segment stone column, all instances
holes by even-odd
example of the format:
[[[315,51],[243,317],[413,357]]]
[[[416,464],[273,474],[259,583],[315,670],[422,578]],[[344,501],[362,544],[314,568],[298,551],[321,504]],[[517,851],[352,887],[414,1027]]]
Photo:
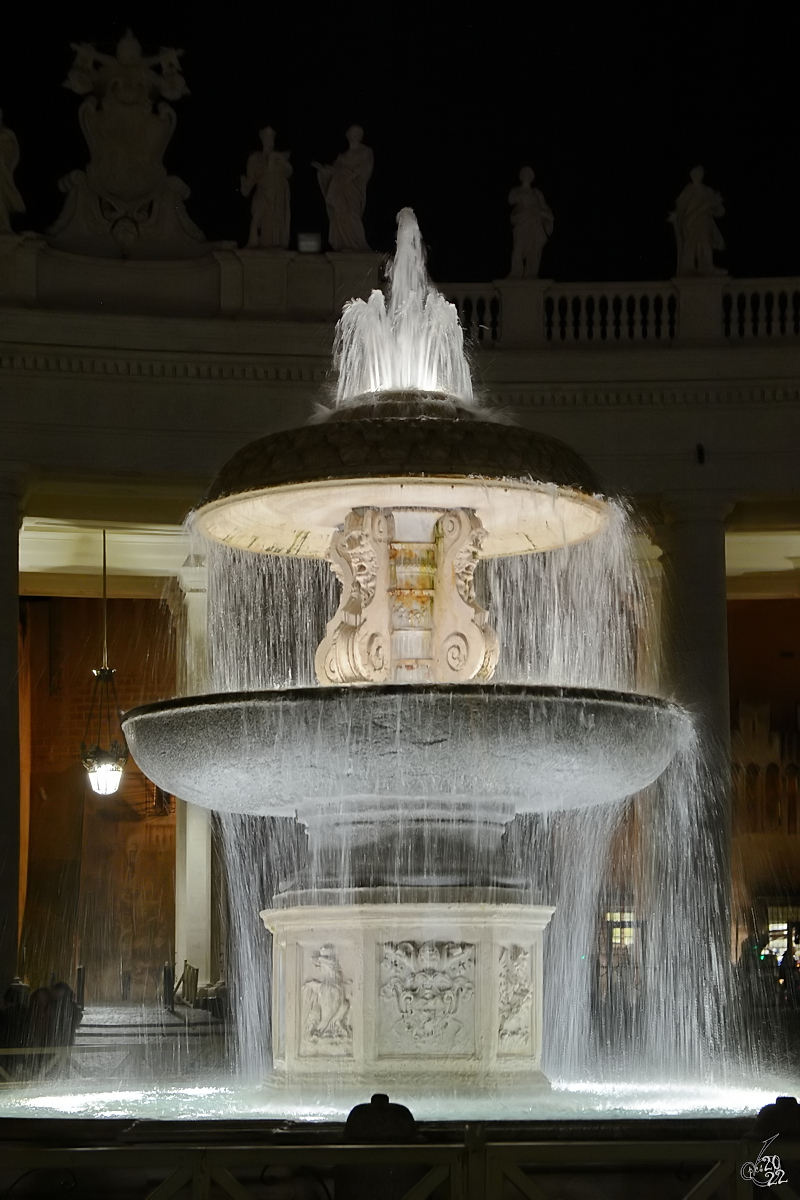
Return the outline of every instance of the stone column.
[[[176,798],[176,872],[175,881],[176,943],[175,954],[178,977],[185,961],[198,968],[200,985],[212,982],[211,947],[211,828],[209,811]],[[206,581],[205,566],[191,556],[177,578],[183,595],[183,646],[178,648],[183,657],[179,672],[180,687],[184,694],[199,694],[205,690],[207,674]]]
[[[717,848],[722,861],[730,866],[730,727],[725,540],[725,521],[734,504],[728,495],[687,492],[663,497],[664,524],[656,531],[662,552],[664,592],[662,606],[663,679],[677,698],[698,714],[709,763],[720,789],[721,806]],[[722,872],[724,878],[729,878],[729,870]]]
[[[20,516],[27,475],[25,465],[14,462],[0,461],[0,995],[17,973],[19,917],[20,854],[20,772],[18,674],[19,587],[18,574]]]

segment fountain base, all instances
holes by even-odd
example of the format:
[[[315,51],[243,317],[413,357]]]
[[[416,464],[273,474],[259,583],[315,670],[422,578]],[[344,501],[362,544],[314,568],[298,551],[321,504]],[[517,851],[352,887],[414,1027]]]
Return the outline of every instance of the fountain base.
[[[455,1087],[485,1092],[519,1084],[549,1086],[541,1070],[542,1032],[542,934],[554,911],[553,907],[499,901],[503,889],[440,889],[416,889],[400,903],[386,902],[389,895],[402,899],[397,889],[356,889],[341,896],[345,903],[332,903],[335,894],[285,893],[276,899],[283,907],[267,910],[260,915],[273,935],[273,1042],[274,1082],[295,1085],[317,1079],[323,1087],[352,1081],[377,1088],[405,1082],[446,1092]]]

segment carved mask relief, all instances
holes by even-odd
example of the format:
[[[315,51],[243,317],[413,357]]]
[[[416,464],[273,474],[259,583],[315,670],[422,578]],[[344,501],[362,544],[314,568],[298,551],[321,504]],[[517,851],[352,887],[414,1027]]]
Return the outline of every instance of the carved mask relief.
[[[381,948],[379,1019],[381,1056],[405,1055],[424,1056],[459,1055],[470,1056],[475,1053],[475,980],[476,947],[466,943],[429,941],[423,942],[404,941],[384,943]]]

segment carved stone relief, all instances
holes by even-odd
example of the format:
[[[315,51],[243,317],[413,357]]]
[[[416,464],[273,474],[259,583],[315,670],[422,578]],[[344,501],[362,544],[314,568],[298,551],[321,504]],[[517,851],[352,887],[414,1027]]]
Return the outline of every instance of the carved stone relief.
[[[443,514],[436,526],[437,562],[437,585],[434,604],[435,628],[433,655],[436,666],[436,681],[457,683],[491,678],[497,663],[499,645],[495,632],[488,624],[488,613],[476,602],[474,579],[481,544],[487,533],[474,513],[463,509],[454,509]]]
[[[176,113],[167,100],[177,100],[189,92],[179,64],[180,50],[162,47],[156,55],[144,56],[137,38],[128,29],[117,45],[115,54],[105,54],[89,43],[73,44],[76,56],[64,86],[86,98],[79,108],[79,121],[91,155],[85,171],[73,170],[58,183],[67,198],[61,215],[48,232],[51,245],[70,252],[111,257],[166,259],[190,258],[208,252],[203,234],[188,217],[183,203],[190,191],[180,178],[168,175],[162,159],[176,127]]]
[[[351,1017],[352,979],[346,977],[339,960],[337,948],[330,944],[324,944],[316,950],[302,949],[300,1003],[299,1053],[305,1057],[351,1057],[353,1052],[353,1031]]]
[[[488,614],[475,599],[474,575],[485,530],[473,512],[459,509],[429,513],[432,528],[427,541],[395,540],[395,524],[401,520],[400,511],[365,509],[350,511],[341,530],[334,534],[328,553],[332,569],[342,583],[342,598],[315,657],[316,674],[323,684],[402,682],[436,682],[457,683],[491,678],[497,662],[498,640],[488,621]]]
[[[500,947],[499,978],[499,1054],[530,1054],[532,1047],[533,986],[530,949],[516,945]]]
[[[389,677],[390,661],[388,619],[386,612],[386,595],[388,584],[388,548],[391,535],[391,515],[376,509],[349,512],[342,530],[334,534],[329,551],[332,570],[342,583],[342,595],[339,607],[327,627],[326,635],[318,648],[315,659],[317,676],[323,684],[335,685],[360,682],[382,683]]]
[[[404,941],[383,943],[380,973],[379,1056],[384,1057],[399,1055],[427,1056],[456,1055],[472,1056],[475,1052],[475,970],[476,946],[464,943],[428,941],[424,942]]]

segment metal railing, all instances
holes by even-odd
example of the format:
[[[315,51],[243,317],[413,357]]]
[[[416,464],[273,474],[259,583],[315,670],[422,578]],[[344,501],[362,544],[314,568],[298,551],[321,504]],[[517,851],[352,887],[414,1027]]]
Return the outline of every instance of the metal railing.
[[[128,1145],[99,1144],[102,1137],[86,1138],[86,1122],[81,1122],[85,1142],[68,1145],[64,1128],[69,1122],[13,1122],[31,1126],[31,1144],[0,1142],[0,1187],[5,1195],[26,1174],[26,1197],[51,1196],[58,1171],[63,1173],[74,1195],[83,1195],[91,1179],[92,1193],[116,1172],[125,1171],[128,1195],[139,1200],[167,1200],[189,1186],[193,1200],[251,1200],[269,1194],[270,1179],[286,1188],[290,1179],[305,1180],[305,1195],[349,1200],[347,1181],[374,1187],[374,1194],[393,1200],[401,1194],[392,1186],[391,1167],[418,1168],[419,1179],[403,1194],[403,1200],[499,1200],[520,1196],[535,1200],[558,1200],[567,1186],[570,1197],[628,1197],[648,1195],[653,1188],[678,1200],[706,1200],[713,1196],[742,1200],[753,1195],[752,1186],[741,1169],[756,1159],[763,1143],[746,1138],[624,1138],[570,1139],[563,1131],[553,1140],[491,1141],[480,1126],[463,1126],[456,1142],[367,1145],[320,1144],[320,1133],[309,1127],[307,1144],[301,1143],[302,1130],[294,1127],[291,1145],[268,1144],[275,1132],[267,1125],[260,1134],[251,1123],[242,1123],[245,1135],[229,1124],[221,1134],[205,1129],[194,1133],[190,1122]],[[800,1160],[800,1144],[787,1141],[779,1147],[785,1163]],[[779,1192],[783,1200],[799,1200],[789,1181]],[[49,1147],[42,1125],[60,1126]],[[41,1173],[43,1191],[36,1191],[37,1173]]]

